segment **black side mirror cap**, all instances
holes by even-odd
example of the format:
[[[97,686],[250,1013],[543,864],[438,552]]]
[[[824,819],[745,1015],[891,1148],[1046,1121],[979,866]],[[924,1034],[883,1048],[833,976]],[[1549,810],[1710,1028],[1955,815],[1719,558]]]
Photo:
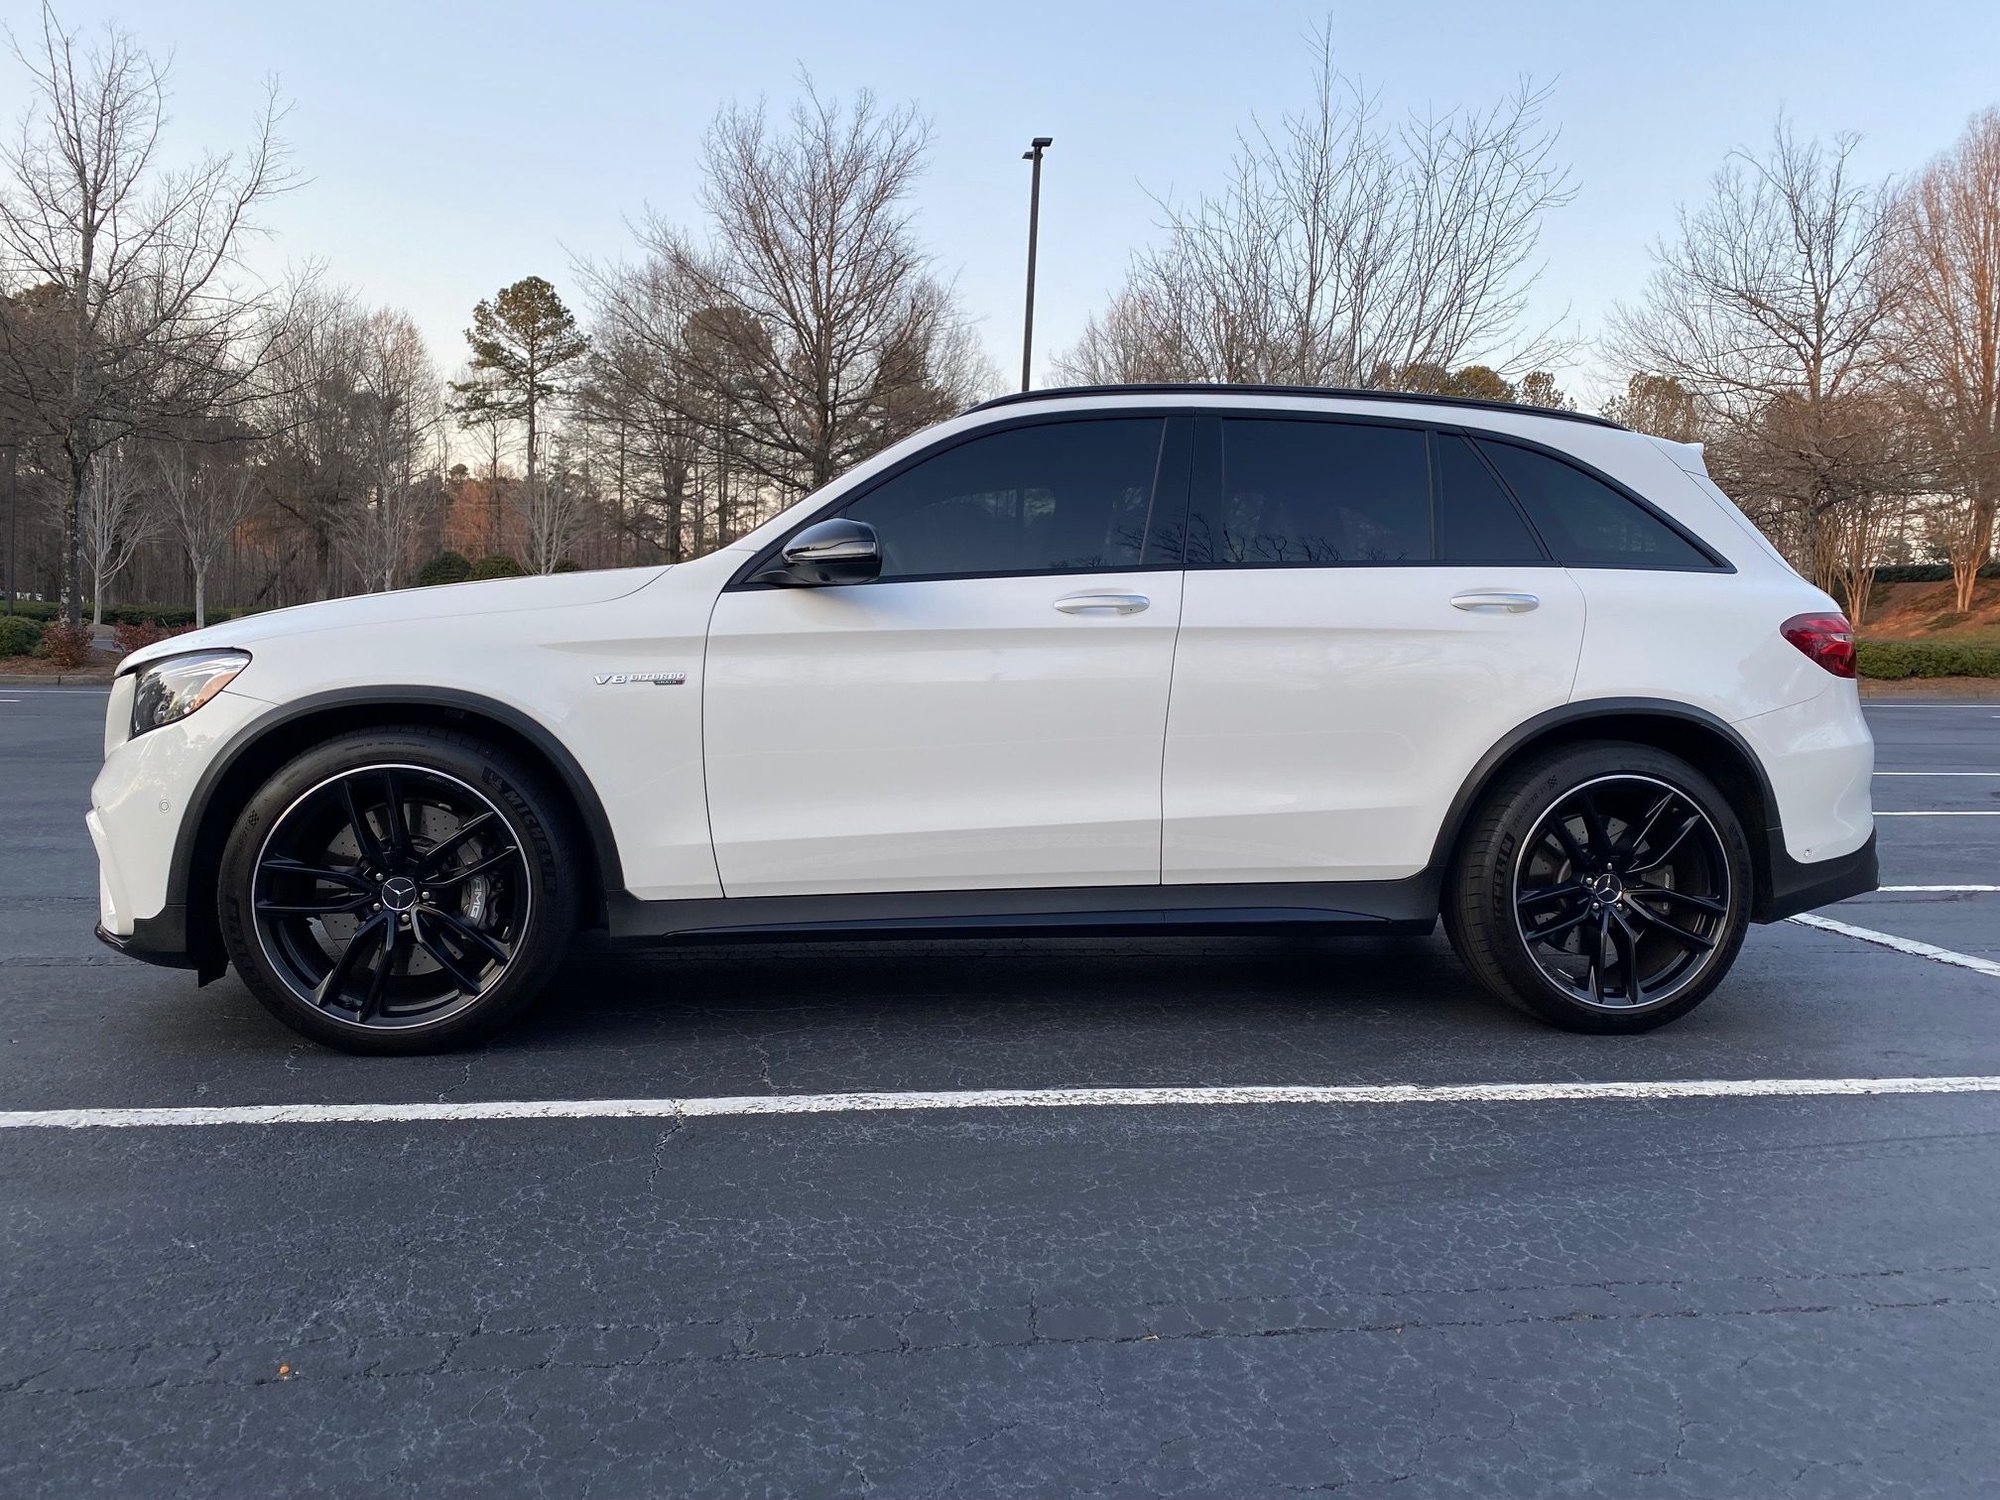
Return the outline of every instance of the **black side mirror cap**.
[[[880,540],[874,528],[867,523],[843,517],[835,517],[815,523],[794,534],[784,545],[779,558],[757,572],[747,581],[796,587],[818,587],[871,582],[880,575],[882,563]]]

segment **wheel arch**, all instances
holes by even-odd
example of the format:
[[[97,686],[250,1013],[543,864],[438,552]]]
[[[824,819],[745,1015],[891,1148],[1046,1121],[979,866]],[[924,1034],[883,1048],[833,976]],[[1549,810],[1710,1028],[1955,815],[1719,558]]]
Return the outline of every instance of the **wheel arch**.
[[[332,736],[361,729],[417,726],[476,732],[541,772],[592,855],[584,907],[589,922],[604,924],[608,894],[623,890],[622,866],[611,825],[591,781],[572,753],[546,725],[514,706],[478,694],[434,687],[371,686],[314,694],[283,705],[244,726],[210,762],[193,791],[176,840],[168,883],[167,903],[185,905],[187,952],[203,984],[221,975],[227,965],[215,898],[222,853],[237,815],[267,778],[289,759]]]
[[[1692,705],[1646,698],[1613,698],[1569,703],[1523,722],[1493,746],[1466,777],[1449,808],[1433,851],[1432,866],[1444,880],[1451,868],[1472,815],[1493,783],[1527,759],[1568,743],[1614,739],[1643,744],[1680,756],[1715,781],[1743,826],[1751,852],[1754,878],[1753,914],[1768,908],[1772,897],[1774,864],[1785,858],[1778,802],[1760,760],[1745,739],[1722,718]]]

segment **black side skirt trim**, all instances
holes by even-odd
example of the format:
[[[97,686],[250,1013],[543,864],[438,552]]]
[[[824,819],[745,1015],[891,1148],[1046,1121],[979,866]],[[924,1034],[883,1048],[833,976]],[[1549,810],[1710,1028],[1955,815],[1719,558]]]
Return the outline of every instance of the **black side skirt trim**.
[[[1089,932],[1190,933],[1308,925],[1341,927],[1378,935],[1427,934],[1437,915],[1436,883],[1426,874],[1398,881],[1204,885],[1162,885],[834,894],[646,901],[621,892],[609,901],[610,935],[617,940],[710,940],[905,935],[922,937],[1029,929]]]

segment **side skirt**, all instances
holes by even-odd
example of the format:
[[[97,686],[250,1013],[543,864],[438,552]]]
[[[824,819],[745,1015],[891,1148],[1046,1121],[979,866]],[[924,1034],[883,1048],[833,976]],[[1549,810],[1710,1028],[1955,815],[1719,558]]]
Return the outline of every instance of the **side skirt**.
[[[1436,883],[1427,873],[1397,881],[1206,885],[1165,885],[865,893],[645,901],[622,892],[609,899],[610,937],[626,941],[709,941],[896,936],[933,937],[1027,930],[1165,935],[1321,927],[1363,935],[1423,935],[1433,930],[1438,910]]]

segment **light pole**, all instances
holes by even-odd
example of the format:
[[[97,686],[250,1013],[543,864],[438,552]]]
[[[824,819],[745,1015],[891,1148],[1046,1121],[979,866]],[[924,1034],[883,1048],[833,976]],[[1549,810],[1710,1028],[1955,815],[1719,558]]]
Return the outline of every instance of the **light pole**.
[[[1030,389],[1030,374],[1032,350],[1040,182],[1044,150],[1052,144],[1052,137],[1036,137],[1021,158],[1032,162],[1031,195],[1029,222],[1021,385],[1023,391]]]

